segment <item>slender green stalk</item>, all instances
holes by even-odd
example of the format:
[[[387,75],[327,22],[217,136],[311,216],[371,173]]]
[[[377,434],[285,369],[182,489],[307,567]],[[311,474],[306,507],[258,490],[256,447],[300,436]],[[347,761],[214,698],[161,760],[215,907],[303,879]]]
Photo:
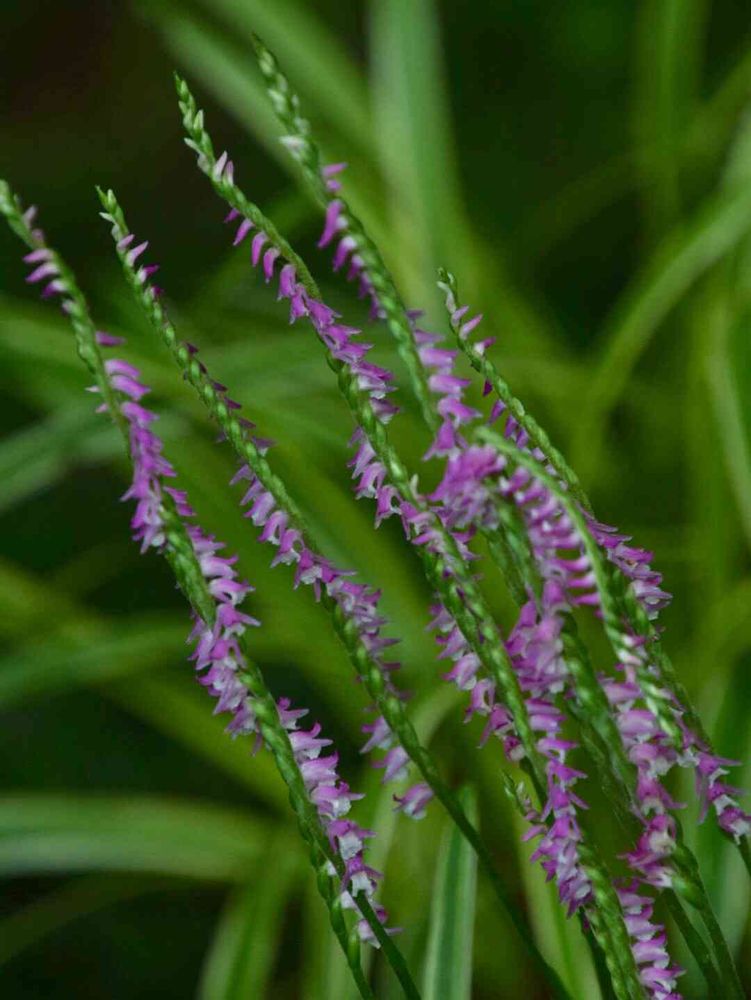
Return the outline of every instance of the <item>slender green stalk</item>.
[[[320,601],[331,616],[335,631],[357,673],[396,737],[424,779],[473,848],[487,873],[496,894],[519,933],[528,951],[548,979],[557,996],[566,996],[556,972],[545,962],[535,943],[531,929],[496,869],[490,853],[454,793],[441,778],[433,757],[421,743],[400,698],[388,690],[382,670],[363,642],[355,623],[323,587]],[[222,429],[241,462],[248,464],[274,498],[277,506],[288,514],[291,524],[299,530],[309,551],[316,551],[301,511],[268,461],[244,431],[233,411],[229,409],[215,388],[211,376],[178,338],[176,330],[147,283],[139,282],[136,269],[128,262],[126,249],[119,249],[118,254],[128,283],[141,304],[153,328],[163,340],[186,379],[194,388],[209,412]],[[113,193],[99,191],[107,219],[114,225],[113,236],[118,241],[129,233],[125,217]]]
[[[392,277],[384,262],[378,249],[341,191],[332,191],[327,185],[323,175],[320,151],[312,136],[310,125],[301,113],[299,97],[293,90],[274,55],[268,50],[258,36],[254,36],[254,44],[259,64],[273,108],[285,132],[282,141],[300,165],[303,173],[318,201],[324,206],[335,200],[340,204],[340,217],[345,223],[343,232],[356,242],[356,255],[362,260],[363,272],[370,281],[387,326],[395,340],[400,355],[407,369],[412,387],[418,400],[423,418],[430,429],[435,432],[439,422],[431,396],[425,371],[419,357],[409,316]]]
[[[96,340],[96,328],[91,317],[86,300],[65,260],[51,247],[46,244],[41,231],[33,226],[34,209],[24,212],[18,196],[13,193],[8,183],[0,178],[0,214],[4,216],[12,230],[30,250],[47,249],[50,253],[50,262],[56,267],[66,300],[66,312],[74,332],[78,354],[94,378],[102,399],[118,429],[128,443],[128,432],[127,423],[120,409],[118,398],[106,375],[102,355]]]
[[[696,896],[688,898],[696,907],[708,933],[714,949],[716,963],[723,981],[723,996],[743,1000],[745,994],[733,956],[713,909],[703,882],[696,859],[684,844],[679,843],[677,854],[679,863]]]

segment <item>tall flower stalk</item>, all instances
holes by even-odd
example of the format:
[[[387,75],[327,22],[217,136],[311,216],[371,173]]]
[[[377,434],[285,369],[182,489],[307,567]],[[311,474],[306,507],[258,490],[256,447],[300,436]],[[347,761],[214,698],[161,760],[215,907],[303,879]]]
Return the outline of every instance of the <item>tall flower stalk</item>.
[[[308,846],[321,895],[329,911],[330,920],[361,997],[373,997],[360,963],[358,939],[382,947],[407,996],[419,996],[401,955],[385,929],[386,911],[371,899],[380,874],[366,864],[363,855],[365,840],[373,834],[346,817],[352,801],[358,798],[337,775],[337,755],[320,756],[331,741],[321,738],[319,724],[306,731],[298,723],[308,710],[292,708],[288,699],[275,700],[267,688],[260,669],[249,656],[245,634],[248,627],[260,624],[239,607],[252,588],[237,577],[236,559],[217,555],[224,547],[197,524],[186,493],[165,484],[177,474],[163,454],[163,444],[152,427],[157,415],[143,406],[141,400],[149,391],[137,369],[122,359],[103,359],[101,349],[122,345],[123,340],[95,328],[85,299],[64,259],[47,245],[42,229],[34,228],[35,209],[24,210],[5,182],[0,181],[0,211],[30,250],[24,261],[36,266],[29,276],[31,283],[51,278],[42,295],[60,297],[63,311],[72,321],[79,352],[96,382],[90,389],[104,398],[97,410],[109,414],[123,433],[133,471],[132,483],[123,498],[137,501],[130,528],[142,551],[153,548],[165,556],[194,612],[194,661],[202,683],[217,700],[216,711],[233,713],[227,730],[234,735],[251,735],[270,750],[287,789],[302,835]],[[356,937],[352,938],[342,915],[347,908],[357,912]]]

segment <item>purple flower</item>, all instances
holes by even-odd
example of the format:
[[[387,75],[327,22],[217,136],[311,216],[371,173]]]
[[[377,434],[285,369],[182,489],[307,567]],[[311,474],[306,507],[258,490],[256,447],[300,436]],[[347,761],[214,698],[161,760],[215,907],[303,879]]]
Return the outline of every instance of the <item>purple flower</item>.
[[[338,272],[347,263],[346,280],[357,283],[359,298],[369,298],[371,303],[371,319],[384,318],[385,312],[381,305],[374,285],[363,258],[359,252],[357,238],[348,231],[347,208],[344,202],[335,197],[330,200],[327,207],[324,228],[318,244],[320,249],[336,243],[333,261],[333,269]],[[341,189],[341,183],[336,175],[344,169],[345,164],[333,164],[323,167],[321,171],[325,186],[334,194]]]
[[[524,839],[537,836],[541,838],[531,859],[541,862],[549,880],[555,879],[561,901],[565,904],[570,915],[592,900],[592,886],[579,860],[578,845],[583,837],[576,811],[587,806],[573,791],[573,786],[585,775],[568,764],[568,756],[578,745],[564,736],[565,715],[556,705],[556,696],[570,692],[570,682],[561,639],[563,616],[567,608],[564,592],[558,583],[547,582],[544,589],[539,609],[533,600],[522,608],[517,622],[509,636],[506,647],[525,696],[531,727],[537,734],[536,748],[545,761],[548,799],[539,816],[532,816],[533,826]]]
[[[237,557],[220,556],[224,546],[194,523],[185,523],[186,533],[209,593],[215,602],[213,622],[208,623],[194,613],[194,625],[189,641],[195,642],[192,658],[201,683],[216,700],[215,713],[231,712],[232,718],[227,728],[232,735],[255,734],[257,747],[263,742],[250,696],[239,675],[248,668],[240,641],[247,629],[260,623],[239,608],[252,588],[236,575]],[[332,741],[322,738],[317,722],[308,730],[299,729],[299,720],[307,714],[306,709],[293,709],[286,698],[276,704],[280,720],[287,733],[310,800],[316,808],[331,845],[341,859],[345,873],[341,888],[343,906],[356,906],[352,897],[363,891],[371,901],[381,875],[364,862],[364,840],[374,835],[347,818],[352,802],[363,796],[353,793],[337,774],[338,755],[319,756]],[[172,500],[179,518],[189,520],[195,516],[185,492],[165,485],[164,480],[176,477],[175,470],[162,454],[163,444],[151,427],[158,417],[139,402],[149,391],[136,368],[121,359],[107,359],[103,373],[117,395],[119,408],[127,424],[134,477],[123,498],[137,501],[131,524],[134,539],[140,542],[142,551],[151,547],[161,551],[166,547],[165,494]],[[63,304],[65,311],[71,311],[73,292],[60,277],[60,268],[52,251],[42,245],[27,255],[27,263],[38,265],[28,278],[32,283],[53,277],[46,291],[67,296]],[[290,538],[280,518],[268,532],[286,558],[295,553],[296,538]],[[129,249],[134,240],[131,233],[119,241],[119,249],[127,249],[128,265],[133,265],[149,244],[143,243]],[[94,335],[98,346],[113,347],[124,341],[100,330]],[[378,944],[367,922],[361,919],[356,927],[362,940]],[[269,518],[268,502],[256,507],[256,518],[266,524]],[[146,282],[157,267],[143,267],[136,273],[140,283]],[[388,918],[385,909],[374,902],[376,917],[384,924]],[[43,243],[43,232],[34,230],[34,238]],[[29,225],[35,216],[33,209],[25,214]],[[366,599],[371,625],[373,620],[372,608]],[[321,574],[330,583],[334,574]],[[238,406],[225,396],[228,407]],[[104,413],[105,403],[96,408]],[[89,390],[98,394],[98,385]]]
[[[309,547],[298,529],[290,526],[289,515],[279,507],[275,499],[248,465],[243,465],[234,476],[233,483],[243,482],[248,485],[240,504],[249,507],[248,513],[256,526],[262,528],[259,539],[278,549],[272,565],[284,562],[295,566],[295,585],[311,586],[318,600],[324,593],[337,604],[345,616],[353,625],[359,640],[385,677],[387,690],[401,699],[405,696],[395,688],[391,675],[401,667],[398,662],[384,655],[397,640],[382,634],[387,621],[379,609],[381,593],[353,580],[351,571],[341,570]],[[364,724],[362,728],[368,738],[362,749],[365,754],[379,749],[385,751],[385,756],[373,765],[384,769],[384,782],[398,781],[404,776],[409,759],[384,719],[377,715],[374,720]],[[413,807],[415,793],[395,797],[398,807],[414,818],[421,818],[432,794],[425,786],[419,785],[419,807]]]
[[[650,898],[639,894],[638,883],[633,882],[616,890],[623,910],[627,930],[631,939],[634,958],[639,969],[640,978],[647,994],[653,1000],[682,1000],[676,989],[677,979],[684,971],[672,964],[666,947],[667,939],[664,928],[652,921],[654,905]]]
[[[232,719],[227,728],[233,736],[254,734],[258,745],[261,738],[251,698],[238,675],[247,667],[239,639],[247,629],[260,623],[239,608],[252,588],[236,576],[237,557],[220,556],[224,546],[194,523],[186,526],[196,559],[216,606],[213,625],[196,616],[190,639],[196,644],[192,656],[200,682],[216,700],[215,713],[231,712]],[[346,872],[341,892],[351,896],[363,891],[371,900],[381,875],[364,863],[364,841],[373,834],[346,818],[353,801],[359,798],[338,775],[338,755],[321,756],[321,751],[332,742],[320,737],[320,725],[316,723],[308,730],[299,729],[299,722],[308,710],[292,709],[287,698],[278,702],[279,719],[288,733],[293,752],[309,796],[318,813],[332,847],[340,855]],[[194,516],[184,492],[164,487],[163,478],[176,476],[173,468],[162,456],[162,443],[149,427],[156,415],[139,407],[129,415],[134,473],[132,484],[124,497],[138,500],[132,524],[134,537],[142,543],[142,551],[149,546],[162,549],[166,543],[162,503],[164,490],[169,489],[180,517]],[[114,385],[117,378],[140,379],[138,371],[122,361],[107,361],[106,370]],[[139,383],[137,392],[128,381],[115,386],[126,396],[139,399],[149,389]],[[364,920],[357,924],[363,940],[374,940],[372,932]],[[386,910],[375,908],[380,920],[387,921]]]

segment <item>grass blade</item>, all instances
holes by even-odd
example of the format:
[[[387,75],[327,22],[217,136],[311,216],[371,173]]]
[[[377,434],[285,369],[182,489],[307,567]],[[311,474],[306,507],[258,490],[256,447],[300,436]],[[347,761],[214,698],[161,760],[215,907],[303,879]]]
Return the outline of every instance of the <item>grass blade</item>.
[[[274,828],[248,813],[203,803],[156,797],[123,797],[70,794],[32,794],[0,796],[0,873],[7,877],[73,872],[113,871],[163,874],[216,881],[245,880],[264,853]]]
[[[60,636],[52,643],[45,642],[27,646],[22,650],[8,654],[0,660],[0,703],[4,708],[21,701],[63,690],[74,684],[98,683],[157,666],[170,657],[180,660],[184,655],[184,627],[173,620],[152,616],[132,616],[106,625],[83,625],[77,637]]]
[[[599,460],[610,414],[626,390],[633,370],[661,322],[699,276],[731,250],[751,231],[751,187],[713,195],[687,227],[673,232],[659,247],[616,305],[606,326],[601,349],[597,358],[585,410],[580,417],[572,462],[585,482],[591,475]]]
[[[378,153],[392,198],[390,217],[389,257],[394,260],[394,271],[404,284],[406,300],[427,307],[434,306],[441,313],[434,277],[439,266],[453,260],[462,261],[462,279],[468,299],[485,304],[501,303],[505,341],[523,344],[526,352],[543,346],[549,352],[557,346],[547,323],[515,287],[502,262],[503,254],[499,247],[487,248],[472,230],[463,204],[442,59],[438,8],[433,0],[378,0],[370,5],[372,83],[376,112]]]
[[[131,875],[120,879],[109,876],[94,875],[75,878],[16,911],[0,922],[0,966],[74,920],[89,915],[119,902],[131,899],[145,893],[158,891],[176,884],[171,880],[163,880],[151,877],[139,877]]]
[[[472,965],[472,951],[476,898],[476,859],[472,851],[455,828],[448,828],[444,837],[433,888],[429,935],[423,983],[424,1000],[468,1000],[471,995]],[[475,796],[469,789],[462,794],[463,804],[472,822],[476,822],[477,812]]]
[[[186,676],[179,681],[151,676],[141,676],[136,685],[130,681],[108,685],[104,690],[104,694],[173,740],[183,745],[193,753],[208,760],[239,781],[277,815],[285,811],[287,802],[286,788],[279,777],[270,755],[262,754],[251,756],[251,748],[246,741],[232,741],[225,733],[226,721],[211,714],[206,703],[205,694]]]
[[[301,869],[298,859],[286,849],[272,849],[263,860],[263,866],[250,883],[233,892],[220,919],[206,957],[197,995],[198,1000],[240,1000],[271,995],[270,977],[277,948],[286,901],[295,876]]]
[[[641,195],[648,212],[647,229],[653,235],[660,235],[681,216],[680,152],[685,131],[692,118],[698,92],[707,8],[706,0],[649,0],[641,6],[637,36],[637,57],[635,122],[637,139],[637,164],[641,174]]]
[[[343,143],[360,145],[364,151],[371,149],[373,132],[370,120],[369,100],[363,75],[334,33],[328,29],[323,19],[315,14],[311,5],[291,0],[276,0],[271,5],[263,0],[250,0],[241,4],[231,0],[200,0],[201,5],[226,22],[231,38],[242,39],[252,65],[252,32],[262,36],[285,64],[292,67],[299,92],[304,93],[313,118],[324,118],[337,130]]]
[[[748,545],[751,549],[751,421],[750,394],[742,389],[742,380],[748,381],[749,350],[747,340],[748,322],[737,323],[730,331],[722,317],[716,317],[711,344],[705,362],[711,402],[726,462],[727,475],[733,490]]]

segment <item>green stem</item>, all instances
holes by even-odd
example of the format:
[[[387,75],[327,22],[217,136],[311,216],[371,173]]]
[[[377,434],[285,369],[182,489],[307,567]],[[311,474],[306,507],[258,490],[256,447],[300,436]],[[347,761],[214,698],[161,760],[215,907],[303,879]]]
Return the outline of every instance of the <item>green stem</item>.
[[[96,328],[91,317],[86,300],[65,260],[47,243],[41,230],[34,227],[22,208],[20,200],[12,191],[8,183],[0,179],[0,214],[4,216],[13,231],[30,250],[44,249],[50,254],[49,260],[57,269],[57,278],[61,286],[60,294],[65,303],[65,311],[74,332],[78,354],[95,380],[96,386],[109,414],[129,447],[129,434],[127,422],[121,411],[119,399],[107,376],[101,352],[96,339]]]
[[[751,876],[751,851],[749,847],[749,842],[747,837],[743,837],[738,846],[740,853],[748,874]]]
[[[676,859],[679,869],[689,883],[690,891],[685,896],[697,909],[708,933],[713,946],[715,961],[724,985],[722,996],[742,1000],[745,995],[733,957],[722,930],[713,909],[694,856],[683,843],[679,842]]]
[[[586,940],[589,948],[597,981],[601,994],[602,1000],[616,1000],[616,995],[604,953],[597,943],[592,931],[582,928]]]

